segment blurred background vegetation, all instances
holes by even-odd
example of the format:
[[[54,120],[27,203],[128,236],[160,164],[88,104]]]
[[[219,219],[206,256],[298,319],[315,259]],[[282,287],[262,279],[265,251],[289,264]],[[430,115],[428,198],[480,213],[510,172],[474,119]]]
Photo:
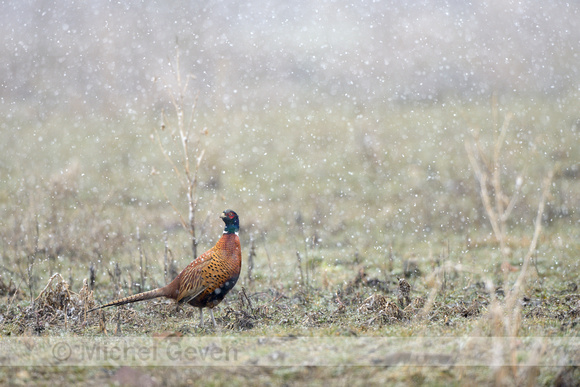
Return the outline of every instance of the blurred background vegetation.
[[[190,261],[190,242],[168,200],[186,214],[185,194],[151,135],[163,124],[162,111],[170,108],[169,90],[175,90],[175,55],[178,49],[182,73],[193,76],[186,100],[190,105],[197,98],[192,134],[202,136],[205,155],[200,172],[198,220],[203,226],[199,249],[209,248],[221,234],[220,212],[229,207],[239,212],[246,255],[251,239],[257,244],[256,274],[289,280],[288,269],[295,268],[297,250],[312,264],[330,266],[357,258],[382,263],[387,255],[411,256],[448,247],[460,257],[472,246],[494,242],[464,146],[477,133],[484,147],[490,147],[506,112],[514,113],[502,156],[502,178],[509,194],[523,178],[521,196],[508,223],[518,235],[532,232],[543,177],[552,169],[556,173],[544,220],[553,227],[552,234],[578,239],[580,113],[578,109],[580,35],[578,2],[428,1],[417,2],[281,1],[249,2],[95,2],[70,1],[51,3],[40,1],[5,2],[0,5],[0,113],[0,197],[2,278],[25,282],[32,263],[45,267],[31,272],[44,284],[52,272],[70,273],[70,280],[79,285],[93,264],[101,282],[115,262],[123,262],[125,272],[134,272],[144,251],[151,279],[146,289],[163,283],[162,266],[166,238],[180,269]],[[161,132],[170,152],[171,131]],[[547,265],[558,259],[546,252]]]

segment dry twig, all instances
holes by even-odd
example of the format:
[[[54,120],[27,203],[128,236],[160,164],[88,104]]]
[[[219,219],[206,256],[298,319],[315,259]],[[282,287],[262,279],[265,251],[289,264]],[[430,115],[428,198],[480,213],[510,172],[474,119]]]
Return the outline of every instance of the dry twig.
[[[196,215],[198,204],[197,190],[199,182],[199,171],[206,151],[201,145],[203,135],[207,134],[207,131],[199,132],[191,145],[191,132],[194,125],[193,120],[195,113],[197,101],[197,95],[189,108],[186,99],[190,80],[195,78],[189,73],[183,81],[179,57],[179,49],[176,49],[175,61],[172,65],[175,75],[176,89],[169,89],[169,96],[176,119],[176,126],[169,134],[181,151],[182,162],[179,166],[174,160],[161,139],[160,131],[156,129],[154,138],[160,148],[163,155],[168,162],[180,183],[186,190],[188,213],[186,218],[169,199],[163,187],[162,191],[166,199],[178,215],[182,225],[191,236],[193,257],[197,257],[197,247],[198,243]],[[170,122],[164,110],[162,114],[163,122],[160,129],[165,131],[166,123]]]

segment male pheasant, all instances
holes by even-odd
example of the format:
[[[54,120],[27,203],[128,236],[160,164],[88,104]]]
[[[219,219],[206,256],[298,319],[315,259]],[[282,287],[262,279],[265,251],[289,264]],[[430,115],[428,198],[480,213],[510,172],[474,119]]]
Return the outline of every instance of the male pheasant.
[[[226,225],[223,234],[214,247],[207,251],[192,262],[169,284],[164,287],[116,300],[90,310],[91,311],[108,307],[121,305],[161,297],[173,299],[180,304],[187,303],[200,309],[201,326],[204,326],[203,315],[203,308],[209,308],[214,328],[216,324],[212,309],[222,301],[227,293],[233,288],[239,277],[241,266],[241,250],[240,241],[237,233],[239,229],[239,217],[233,210],[226,210],[220,215]]]

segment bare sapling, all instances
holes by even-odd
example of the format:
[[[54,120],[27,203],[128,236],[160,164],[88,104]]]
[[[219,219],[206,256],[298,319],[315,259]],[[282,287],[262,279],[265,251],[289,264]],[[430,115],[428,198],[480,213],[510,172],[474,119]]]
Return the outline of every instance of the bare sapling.
[[[486,155],[484,148],[483,150],[477,131],[473,135],[473,143],[466,141],[465,145],[468,157],[479,185],[481,199],[493,231],[495,237],[499,243],[501,255],[506,259],[508,255],[508,250],[506,244],[506,225],[512,211],[516,205],[523,182],[523,178],[521,175],[517,177],[511,197],[508,196],[502,186],[501,171],[502,171],[501,160],[501,154],[508,128],[513,115],[509,112],[505,117],[503,123],[499,129],[499,134],[494,131],[494,141],[491,159]]]
[[[190,74],[184,77],[180,68],[179,49],[177,49],[174,62],[172,68],[175,75],[175,83],[173,87],[166,86],[172,108],[171,120],[164,109],[162,113],[162,123],[160,129],[156,128],[153,138],[157,143],[163,154],[181,185],[185,189],[187,201],[187,215],[184,215],[168,197],[162,186],[163,193],[166,199],[179,216],[182,226],[190,234],[193,257],[197,257],[198,235],[196,216],[198,208],[198,198],[197,191],[199,183],[199,172],[205,152],[205,148],[202,143],[203,136],[207,135],[207,131],[194,132],[194,119],[197,97],[191,103],[190,82],[195,77]],[[168,129],[167,135],[179,152],[178,156],[174,156],[162,140],[160,131],[164,132]]]
[[[511,364],[511,377],[517,382],[529,381],[534,379],[530,373],[518,376],[517,367],[519,363],[517,357],[516,343],[515,339],[518,335],[521,325],[521,303],[517,301],[522,297],[525,290],[525,281],[529,274],[530,265],[534,255],[542,228],[542,218],[546,201],[548,197],[553,175],[553,170],[545,177],[535,219],[533,236],[514,285],[510,285],[507,274],[511,267],[507,261],[510,254],[506,242],[508,234],[507,223],[519,197],[520,191],[524,181],[522,174],[517,177],[510,197],[502,186],[501,170],[507,170],[501,161],[502,151],[512,116],[509,112],[505,117],[503,123],[494,134],[493,149],[489,158],[482,146],[477,133],[473,137],[473,142],[466,141],[465,145],[468,157],[479,185],[480,195],[482,203],[500,248],[500,253],[504,261],[502,268],[505,274],[504,283],[505,298],[503,304],[495,295],[495,287],[491,279],[486,279],[486,286],[491,298],[489,310],[489,318],[491,333],[494,338],[494,356],[493,367],[495,371],[495,379],[497,384],[505,384],[510,374],[507,364]],[[493,110],[494,119],[497,123],[497,107],[494,103]],[[500,337],[510,337],[512,342],[508,345]],[[534,358],[542,355],[535,353]],[[533,367],[527,367],[533,371]]]

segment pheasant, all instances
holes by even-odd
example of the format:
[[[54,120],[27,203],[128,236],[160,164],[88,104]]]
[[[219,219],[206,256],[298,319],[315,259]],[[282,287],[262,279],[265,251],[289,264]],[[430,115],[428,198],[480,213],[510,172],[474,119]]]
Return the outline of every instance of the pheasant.
[[[212,309],[220,303],[226,295],[235,285],[239,277],[241,266],[241,250],[240,241],[237,233],[239,229],[239,218],[235,211],[227,209],[220,216],[226,225],[223,234],[214,247],[207,251],[192,262],[170,283],[163,287],[116,300],[90,310],[89,312],[99,309],[162,297],[173,299],[180,304],[188,303],[193,306],[199,308],[201,325],[204,326],[203,315],[203,308],[209,308],[211,318],[215,328],[216,324]]]

